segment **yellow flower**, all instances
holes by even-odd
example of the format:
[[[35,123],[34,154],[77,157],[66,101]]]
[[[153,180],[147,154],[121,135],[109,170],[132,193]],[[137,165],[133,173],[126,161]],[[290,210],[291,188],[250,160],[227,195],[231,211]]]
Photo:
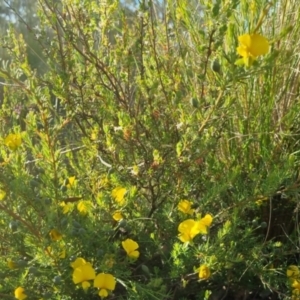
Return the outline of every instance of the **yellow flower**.
[[[14,292],[15,296],[16,299],[21,300],[26,299],[27,297],[27,295],[23,292],[25,291],[24,288],[20,287],[19,287],[17,288],[16,288]]]
[[[98,288],[100,289],[99,293],[99,297],[104,298],[108,296],[108,291],[112,291],[114,290],[116,285],[116,281],[114,277],[111,274],[99,273],[94,280],[94,287]]]
[[[201,265],[199,269],[199,278],[205,280],[209,278],[211,276],[211,272],[208,266],[206,265]]]
[[[116,211],[112,216],[115,221],[119,221],[123,219],[123,217],[120,211]]]
[[[75,186],[77,182],[76,177],[74,176],[68,178],[68,183],[66,185],[67,188],[71,188]]]
[[[124,197],[127,191],[125,188],[121,187],[117,187],[114,189],[113,190],[111,194],[114,199],[119,203],[117,204],[123,205],[124,203]]]
[[[76,260],[70,264],[73,269],[75,269],[81,266],[86,264],[87,263],[83,258],[79,257],[77,258],[76,259]]]
[[[16,263],[11,259],[9,258],[7,261],[7,265],[9,269],[17,269],[18,267]]]
[[[62,208],[63,210],[63,214],[67,214],[69,212],[73,209],[73,204],[71,203],[65,203],[64,201],[59,204]]]
[[[207,234],[207,229],[211,224],[212,220],[212,216],[210,215],[206,215],[206,216],[198,221],[191,219],[186,220],[180,223],[178,227],[178,231],[180,232],[179,237],[179,239],[183,242],[191,242],[195,236],[199,234],[199,233],[206,234]]]
[[[98,131],[97,129],[93,129],[93,130],[90,136],[91,140],[94,141],[97,139],[97,135]]]
[[[57,241],[62,239],[62,235],[58,230],[54,229],[52,229],[49,234],[52,241]]]
[[[269,44],[268,40],[264,37],[258,34],[245,34],[238,37],[239,43],[239,47],[237,47],[237,51],[239,55],[243,57],[243,62],[247,67],[251,65],[255,59],[259,56],[267,54],[269,50]]]
[[[140,248],[139,247],[138,243],[134,241],[131,239],[126,239],[126,240],[122,242],[122,245],[127,254],[130,258],[137,259],[139,257],[140,253],[136,249]]]
[[[299,288],[297,288],[293,290],[292,293],[292,298],[290,299],[295,300],[299,300],[300,298],[300,292]]]
[[[287,277],[292,278],[297,278],[299,276],[300,272],[297,266],[293,265],[289,265],[291,266],[288,266],[287,271],[286,270]]]
[[[191,242],[196,235],[200,233],[200,232],[197,227],[196,222],[196,221],[192,219],[188,219],[180,223],[178,227],[178,231],[180,232],[179,237],[179,239],[183,242]]]
[[[95,271],[90,263],[86,263],[74,269],[73,274],[73,280],[74,284],[82,283],[82,288],[85,289],[89,288],[91,284],[87,281],[95,279],[96,275]]]
[[[49,246],[45,248],[44,251],[46,255],[52,256],[52,248],[53,247]]]
[[[295,289],[300,290],[300,282],[297,280],[295,280],[293,281],[291,286]]]
[[[4,144],[11,150],[15,151],[21,144],[22,143],[21,134],[9,134],[4,140]]]
[[[4,199],[6,195],[6,192],[4,190],[0,189],[0,201]]]
[[[80,214],[85,215],[88,213],[91,208],[91,203],[92,202],[88,201],[81,200],[77,205],[77,210],[78,210]]]
[[[66,256],[66,251],[64,248],[58,255],[59,258],[64,259]]]
[[[187,200],[181,200],[178,205],[178,210],[186,214],[192,214],[194,213],[194,209],[191,208],[193,203]]]
[[[211,224],[213,219],[211,215],[208,214],[203,218],[198,221],[197,220],[197,225],[199,232],[203,234],[207,234],[207,229]]]

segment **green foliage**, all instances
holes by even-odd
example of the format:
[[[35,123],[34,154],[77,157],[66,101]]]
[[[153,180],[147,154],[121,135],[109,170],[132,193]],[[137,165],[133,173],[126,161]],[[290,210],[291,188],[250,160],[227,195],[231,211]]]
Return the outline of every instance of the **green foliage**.
[[[100,293],[107,291],[109,299],[216,299],[235,298],[237,294],[274,295],[280,299],[288,299],[292,291],[285,272],[288,266],[298,264],[298,233],[299,161],[298,141],[299,129],[299,19],[297,1],[275,1],[272,6],[264,1],[169,1],[155,4],[150,1],[140,1],[138,6],[125,6],[117,1],[40,0],[37,13],[37,26],[28,26],[27,39],[18,26],[12,24],[0,44],[7,54],[7,60],[2,60],[0,71],[4,89],[0,113],[1,124],[0,169],[0,297],[11,299],[19,286],[30,299],[100,299]],[[267,38],[270,45],[269,53],[252,61],[248,68],[236,65],[238,36],[255,32]],[[94,287],[92,271],[81,270],[90,263],[96,274],[112,274],[116,284],[110,279],[101,287]],[[28,48],[29,40],[37,47],[43,66],[34,61]],[[74,282],[78,270],[90,278]],[[80,257],[86,261],[76,267],[70,265]],[[14,297],[24,299],[21,290]],[[131,240],[126,247],[122,241]],[[208,215],[214,217],[211,225]]]

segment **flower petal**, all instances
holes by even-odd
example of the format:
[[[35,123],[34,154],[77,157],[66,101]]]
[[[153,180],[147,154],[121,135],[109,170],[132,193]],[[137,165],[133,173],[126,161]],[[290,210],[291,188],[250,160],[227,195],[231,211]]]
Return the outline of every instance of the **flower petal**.
[[[20,287],[19,287],[17,288],[16,288],[14,292],[15,296],[15,298],[19,300],[23,300],[27,298],[27,295],[23,292],[25,291],[24,288]]]
[[[178,227],[178,231],[181,233],[186,233],[186,232],[191,230],[191,228],[195,225],[195,221],[192,219],[188,219],[180,223]]]
[[[300,282],[296,280],[294,280],[291,286],[295,289],[300,290]]]
[[[205,265],[201,265],[199,271],[199,277],[200,279],[204,279],[205,280],[209,278],[211,274],[209,267]]]
[[[243,46],[242,47],[246,48],[250,48],[251,44],[251,35],[249,34],[245,34],[238,37],[238,39],[239,43]]]
[[[299,268],[295,265],[291,265],[289,266],[288,267],[286,272],[287,276],[288,277],[294,278],[297,277],[300,273]]]
[[[123,217],[120,211],[116,211],[112,216],[115,221],[121,221],[119,220],[123,219]]]
[[[126,239],[126,240],[122,242],[122,245],[128,256],[129,255],[134,251],[139,248],[139,247],[138,243],[134,241],[131,239]]]
[[[94,280],[94,287],[100,288],[104,288],[105,286],[105,279],[107,274],[103,273],[101,273],[97,275]]]
[[[4,140],[4,144],[11,150],[15,151],[21,144],[22,143],[21,134],[9,134]]]
[[[258,34],[252,34],[251,37],[251,42],[250,51],[253,56],[256,57],[258,56],[267,54],[269,51],[269,45],[268,40],[264,37]]]
[[[181,200],[178,205],[178,210],[186,214],[193,214],[194,210],[191,207],[193,203],[187,200]]]
[[[205,217],[200,220],[205,226],[209,227],[211,225],[213,218],[210,214],[206,214]]]
[[[91,286],[90,282],[86,281],[83,281],[82,283],[82,287],[85,291],[86,290]]]
[[[97,275],[94,280],[94,287],[96,287],[102,289],[106,289],[111,290],[111,291],[115,289],[116,281],[112,274],[101,273]]]
[[[237,49],[238,54],[245,58],[247,57],[251,57],[255,58],[261,55],[267,54],[269,50],[269,44],[268,40],[264,37],[258,34],[245,34],[238,37],[238,38],[240,45]]]
[[[98,294],[101,298],[104,298],[108,296],[108,293],[106,289],[101,289]]]
[[[190,237],[191,236],[185,233],[182,233],[178,235],[178,238],[184,243],[189,242],[193,239]]]
[[[52,229],[49,234],[52,241],[57,241],[62,239],[62,234],[56,229]]]
[[[248,57],[249,54],[247,48],[243,47],[244,46],[239,46],[238,48],[237,46],[237,51],[240,56],[244,57]]]
[[[134,251],[129,254],[127,255],[131,258],[137,259],[138,258],[140,254],[139,251]]]
[[[79,257],[77,258],[76,259],[76,260],[70,264],[73,269],[74,269],[86,264],[86,262],[83,258]]]
[[[112,192],[111,194],[112,196],[116,201],[117,202],[121,205],[125,204],[124,203],[124,197],[127,191],[125,188],[121,187],[116,187]]]
[[[191,230],[191,236],[194,237],[198,234],[200,233],[203,234],[207,234],[207,227],[204,222],[201,221],[203,220],[198,220],[200,221],[197,221],[195,225]]]
[[[82,282],[90,280],[95,279],[96,276],[95,271],[90,263],[86,263],[85,265],[82,265],[74,270],[73,275],[73,281],[75,284],[82,283]]]

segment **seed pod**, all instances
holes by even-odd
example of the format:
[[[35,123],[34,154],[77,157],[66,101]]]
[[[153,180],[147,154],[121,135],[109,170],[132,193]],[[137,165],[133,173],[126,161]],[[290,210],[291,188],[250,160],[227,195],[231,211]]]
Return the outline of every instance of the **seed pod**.
[[[219,61],[216,59],[214,59],[211,64],[211,68],[214,72],[219,73],[221,72],[221,67]]]
[[[199,102],[197,98],[192,98],[190,99],[190,103],[194,108],[198,108],[199,106]]]
[[[141,267],[142,270],[146,275],[151,276],[150,270],[149,269],[146,265],[142,264]]]
[[[37,275],[38,273],[38,269],[36,267],[32,266],[30,267],[29,267],[28,271],[30,274]]]
[[[58,285],[61,284],[62,281],[61,276],[55,276],[53,279],[53,281],[54,285]]]
[[[265,222],[263,222],[260,224],[261,228],[266,228],[267,227],[267,223]]]
[[[20,268],[26,267],[28,263],[26,260],[20,259],[17,261],[17,266]]]
[[[9,228],[14,232],[17,230],[18,224],[16,221],[11,221],[9,224]]]

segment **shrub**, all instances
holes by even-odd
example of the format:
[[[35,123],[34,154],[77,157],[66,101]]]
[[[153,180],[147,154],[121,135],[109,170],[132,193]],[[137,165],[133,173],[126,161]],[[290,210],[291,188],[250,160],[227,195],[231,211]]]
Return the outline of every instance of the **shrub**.
[[[297,1],[269,3],[242,1],[203,1],[199,4],[187,1],[156,3],[142,0],[138,6],[130,9],[117,1],[63,1],[41,0],[38,11],[39,25],[28,29],[43,50],[47,71],[34,70],[28,62],[27,46],[22,37],[12,26],[1,42],[11,60],[2,62],[1,75],[4,82],[4,94],[1,113],[1,170],[0,179],[1,297],[23,299],[127,299],[219,299],[239,297],[275,297],[283,299],[298,291],[297,275],[285,275],[288,265],[297,266],[298,241],[297,216],[299,182],[298,171],[299,65]]]

